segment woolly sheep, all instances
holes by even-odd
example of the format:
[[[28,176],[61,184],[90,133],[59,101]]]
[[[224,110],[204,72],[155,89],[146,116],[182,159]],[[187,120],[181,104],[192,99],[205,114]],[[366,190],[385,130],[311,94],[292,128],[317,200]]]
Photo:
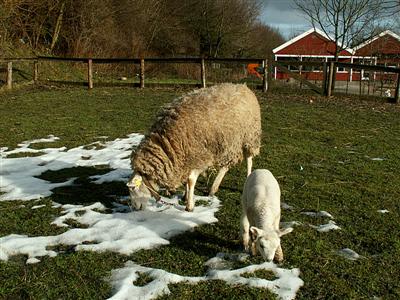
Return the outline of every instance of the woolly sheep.
[[[215,194],[224,176],[230,167],[240,162],[245,158],[247,162],[247,175],[251,173],[252,163],[252,157],[259,154],[261,139],[261,121],[260,108],[256,95],[245,85],[226,84],[199,89],[177,99],[160,112],[156,121],[151,128],[149,133],[143,140],[131,157],[131,164],[134,172],[127,184],[129,188],[132,204],[137,209],[145,209],[148,200],[152,195],[157,197],[157,192],[162,186],[169,192],[175,192],[181,185],[185,184],[186,211],[194,211],[194,188],[199,175],[211,168],[219,170],[210,190],[210,196]]]
[[[242,196],[242,207],[241,228],[243,245],[247,252],[250,248],[253,255],[259,252],[265,260],[270,261],[274,259],[279,262],[283,260],[283,254],[280,242],[280,237],[292,231],[292,227],[281,231],[279,227],[280,221],[280,196],[281,194],[278,182],[270,171],[265,169],[256,169],[248,177],[245,183]]]

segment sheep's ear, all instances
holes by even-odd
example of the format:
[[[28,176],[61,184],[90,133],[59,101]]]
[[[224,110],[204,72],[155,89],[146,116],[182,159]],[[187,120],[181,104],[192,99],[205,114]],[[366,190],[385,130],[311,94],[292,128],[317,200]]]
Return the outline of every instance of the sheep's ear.
[[[261,237],[263,234],[263,230],[260,229],[256,227],[252,226],[251,228],[250,226],[250,232],[252,240],[257,240],[257,238]]]
[[[142,185],[142,181],[143,181],[141,176],[136,174],[137,175],[135,175],[128,181],[127,186],[130,188],[137,189]]]
[[[293,228],[292,227],[288,227],[290,228],[281,229],[278,234],[279,236],[280,237],[289,233],[293,231]]]

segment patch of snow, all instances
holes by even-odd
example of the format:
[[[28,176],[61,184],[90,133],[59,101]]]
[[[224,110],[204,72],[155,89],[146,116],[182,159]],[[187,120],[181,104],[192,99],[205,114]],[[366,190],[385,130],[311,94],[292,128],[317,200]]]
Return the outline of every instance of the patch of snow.
[[[96,183],[100,183],[112,181],[126,181],[131,174],[130,158],[131,149],[139,144],[144,135],[136,134],[131,134],[126,138],[120,138],[113,141],[98,143],[105,147],[101,149],[87,149],[87,146],[81,146],[67,150],[65,147],[60,148],[32,149],[29,146],[34,143],[57,141],[58,137],[50,136],[47,138],[24,142],[19,144],[19,148],[9,151],[3,148],[0,153],[2,158],[2,167],[0,173],[0,193],[1,191],[0,200],[31,200],[49,196],[52,194],[51,190],[57,187],[68,186],[73,184],[75,178],[71,178],[64,182],[60,183],[52,183],[36,177],[49,170],[53,171],[80,166],[85,167],[92,167],[98,165],[107,165],[113,170],[103,175],[93,176]],[[8,158],[9,155],[17,153],[27,153],[25,152],[40,153],[43,155],[31,157]]]
[[[192,277],[188,276],[182,276],[164,271],[164,270],[149,268],[138,265],[131,261],[128,261],[123,268],[112,270],[111,281],[114,290],[114,294],[110,299],[114,300],[121,299],[153,299],[163,295],[169,294],[168,284],[174,284],[182,282],[189,284],[194,284],[208,280],[221,280],[230,285],[235,286],[239,284],[253,287],[269,289],[281,299],[294,299],[298,290],[305,283],[299,277],[300,272],[299,269],[283,269],[279,268],[273,263],[268,262],[257,265],[253,265],[234,270],[220,270],[211,268],[205,276]],[[277,278],[271,281],[265,279],[253,277],[251,278],[241,277],[242,274],[254,272],[258,270],[269,270],[273,272]],[[138,279],[139,274],[146,274],[154,280],[143,286],[136,286],[132,283]],[[208,261],[224,260],[220,256]]]
[[[382,214],[389,213],[389,211],[385,209],[381,210],[377,210],[377,212],[382,213]]]
[[[47,206],[44,204],[42,205],[33,206],[31,209],[32,209],[32,210],[41,208]]]
[[[364,257],[359,255],[359,254],[352,250],[348,248],[345,248],[338,251],[337,254],[347,259],[352,260],[356,260],[360,258],[362,258]]]
[[[302,212],[300,213],[311,217],[325,217],[333,219],[333,216],[329,213],[325,211],[321,211],[317,212]]]
[[[294,207],[290,205],[286,204],[288,203],[281,202],[281,208],[283,209],[290,210],[294,210]]]
[[[280,222],[280,228],[286,229],[287,228],[293,228],[294,226],[298,226],[302,225],[302,223],[297,221],[290,221],[288,222]]]
[[[13,234],[0,238],[0,259],[7,260],[11,256],[20,254],[27,255],[31,258],[36,257],[57,255],[56,251],[46,250],[50,247],[58,245],[74,245],[76,250],[104,251],[108,250],[128,255],[141,249],[148,249],[169,243],[168,239],[176,235],[200,225],[217,222],[214,213],[218,210],[219,200],[215,197],[204,197],[196,196],[194,200],[201,200],[209,202],[210,206],[196,206],[193,212],[186,212],[183,205],[158,205],[154,200],[150,202],[147,210],[128,213],[119,213],[107,214],[100,212],[106,208],[100,202],[86,207],[79,205],[62,205],[64,216],[58,217],[53,223],[58,226],[68,227],[65,220],[73,220],[87,228],[72,228],[61,234],[54,236],[29,237],[25,235],[19,235]]]
[[[338,226],[336,224],[334,221],[330,220],[327,224],[319,225],[320,226],[310,225],[313,228],[317,229],[317,231],[322,232],[327,232],[331,230],[338,230],[342,229]]]
[[[26,264],[35,264],[40,262],[40,260],[36,258],[29,258],[28,260],[27,258]]]
[[[375,158],[371,158],[372,161],[381,161],[386,160],[384,158],[376,157]]]

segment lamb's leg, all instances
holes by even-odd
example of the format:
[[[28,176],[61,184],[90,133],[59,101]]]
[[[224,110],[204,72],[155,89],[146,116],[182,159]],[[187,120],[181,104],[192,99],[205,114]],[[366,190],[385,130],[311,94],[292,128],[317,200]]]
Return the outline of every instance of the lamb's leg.
[[[249,231],[250,225],[247,216],[244,212],[242,212],[241,221],[241,230],[242,240],[244,248],[245,251],[249,251],[249,239],[250,241]]]
[[[252,158],[253,158],[252,156],[248,156],[246,159],[247,165],[247,175],[248,177],[251,173],[252,169]]]
[[[281,245],[279,245],[275,253],[274,260],[278,262],[282,262],[283,260],[283,251]]]
[[[229,169],[228,167],[222,167],[219,171],[214,181],[210,190],[209,195],[212,196],[217,192],[220,185],[222,181],[222,180]]]
[[[192,170],[189,176],[186,186],[185,200],[186,204],[186,211],[192,212],[194,208],[194,190],[197,179],[201,171],[197,170]]]
[[[251,254],[254,256],[258,255],[257,254],[256,243],[257,242],[253,241],[251,243]]]

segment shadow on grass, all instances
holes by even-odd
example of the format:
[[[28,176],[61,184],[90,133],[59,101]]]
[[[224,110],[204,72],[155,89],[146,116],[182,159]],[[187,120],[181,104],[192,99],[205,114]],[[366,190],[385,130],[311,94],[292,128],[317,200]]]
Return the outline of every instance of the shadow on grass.
[[[124,182],[116,181],[99,184],[93,183],[94,180],[90,178],[92,176],[105,174],[113,170],[105,166],[98,166],[94,167],[77,167],[67,168],[56,171],[51,171],[49,170],[41,174],[38,178],[54,183],[64,182],[72,178],[76,178],[72,185],[53,188],[51,197],[53,201],[61,204],[88,205],[97,202],[101,203],[108,208],[113,208],[112,202],[115,202],[115,197],[128,196],[128,191]]]

